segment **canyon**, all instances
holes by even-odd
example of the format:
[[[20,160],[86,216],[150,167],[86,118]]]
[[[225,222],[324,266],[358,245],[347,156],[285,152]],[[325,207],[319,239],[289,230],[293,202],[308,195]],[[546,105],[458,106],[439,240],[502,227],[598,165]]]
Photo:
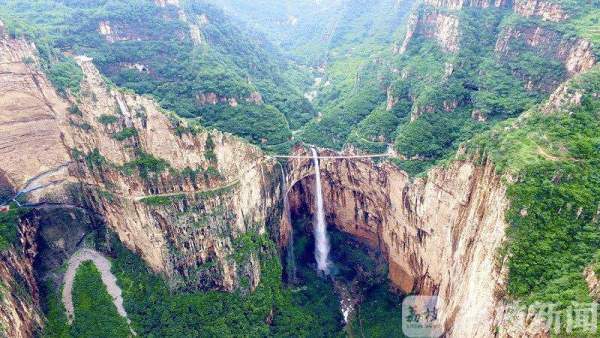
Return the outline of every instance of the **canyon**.
[[[252,293],[261,283],[261,265],[268,253],[259,243],[262,236],[276,243],[282,257],[293,241],[292,221],[285,211],[288,207],[292,215],[318,214],[321,205],[328,224],[362,242],[387,261],[389,280],[397,293],[440,296],[440,319],[447,337],[492,337],[549,336],[547,330],[535,319],[526,327],[512,327],[512,302],[507,299],[507,257],[500,255],[509,225],[505,217],[510,205],[506,186],[515,178],[499,171],[491,159],[466,152],[464,148],[447,161],[419,177],[412,177],[387,160],[362,158],[351,147],[339,152],[327,149],[312,152],[304,145],[296,145],[288,162],[279,161],[260,148],[230,134],[207,128],[162,109],[154,98],[119,88],[106,80],[88,56],[74,58],[83,73],[79,95],[58,93],[43,71],[35,44],[23,39],[11,38],[1,33],[0,44],[0,116],[0,192],[26,199],[27,212],[19,221],[17,244],[0,253],[0,278],[3,296],[0,302],[0,323],[10,337],[31,337],[43,327],[44,320],[40,303],[40,283],[50,281],[59,289],[64,273],[59,269],[82,248],[89,233],[104,227],[130,250],[141,257],[150,270],[167,280],[172,291],[190,292],[211,290]],[[425,2],[435,9],[410,19],[408,32],[397,52],[403,54],[418,34],[437,42],[445,53],[460,53],[460,19],[451,12],[465,7],[508,8],[525,17],[538,16],[555,23],[568,19],[568,15],[560,6],[541,1],[455,1],[433,0]],[[555,32],[541,28],[508,27],[500,32],[494,52],[503,57],[511,56],[513,43],[523,43],[545,57],[556,59],[566,68],[568,78],[589,70],[597,63],[591,43],[582,39],[564,39]],[[229,98],[212,92],[196,96],[197,103],[209,106],[221,103],[234,107],[240,102],[263,104],[262,95],[255,91],[247,98]],[[97,28],[110,43],[141,38],[123,35],[124,28],[102,21]],[[578,100],[563,98],[564,85],[552,96],[549,111]],[[591,267],[585,271],[590,288],[597,298],[598,281]],[[387,89],[387,111],[398,102]],[[178,6],[178,1],[155,1],[158,6]],[[457,109],[458,103],[448,102],[445,113]],[[322,202],[315,193],[314,186],[322,186]],[[552,91],[560,83],[553,83],[544,89]],[[318,268],[326,272],[326,257]]]
[[[248,232],[268,235],[284,246],[289,232],[282,223],[281,175],[275,161],[256,148],[235,137],[215,131],[187,130],[182,122],[162,111],[149,99],[107,87],[89,58],[77,58],[85,76],[81,86],[82,94],[77,101],[59,97],[36,67],[22,63],[22,55],[34,55],[34,46],[23,41],[3,39],[6,78],[2,85],[20,85],[10,91],[20,100],[6,100],[1,108],[5,131],[16,125],[44,121],[45,128],[26,127],[27,131],[8,139],[6,155],[29,154],[34,158],[39,154],[39,164],[26,171],[17,160],[3,162],[1,169],[14,190],[21,190],[28,180],[44,171],[69,163],[68,168],[46,178],[54,182],[50,189],[35,191],[28,196],[31,203],[66,204],[77,206],[99,216],[128,248],[140,255],[152,270],[165,276],[173,287],[186,290],[203,289],[235,290],[241,287],[241,279],[247,279],[251,290],[260,282],[260,264],[256,253],[241,261],[233,259],[236,239]],[[390,263],[389,278],[401,292],[443,296],[448,305],[444,322],[449,335],[491,335],[501,316],[502,264],[495,260],[496,252],[504,237],[504,212],[508,205],[504,187],[492,164],[477,165],[470,161],[458,161],[445,168],[436,169],[425,179],[413,180],[388,162],[378,164],[366,159],[322,161],[323,190],[327,218],[330,223],[379,250]],[[314,167],[310,160],[291,160],[287,167],[291,210],[298,210],[302,203],[313,201]],[[126,169],[141,153],[165,161],[168,170],[144,173]],[[31,294],[33,301],[27,309],[14,305],[30,329],[40,326],[36,295]],[[137,135],[120,142],[112,136],[124,128],[135,128]],[[53,144],[53,155],[35,151],[42,144]],[[70,239],[55,238],[51,246],[59,247]],[[106,115],[116,116],[112,124],[100,123]],[[23,114],[10,114],[18,109],[32,117],[22,121]],[[69,108],[76,104],[80,114],[69,113]],[[196,176],[180,173],[190,167]],[[294,154],[307,155],[300,147]]]
[[[322,160],[323,191],[328,222],[379,251],[389,263],[389,278],[398,289],[408,294],[440,295],[445,303],[442,309],[446,331],[449,336],[493,336],[493,331],[502,320],[504,304],[501,296],[504,282],[503,261],[498,261],[497,252],[505,237],[506,224],[504,214],[509,204],[506,195],[506,188],[490,162],[477,166],[474,160],[454,162],[447,167],[431,171],[427,177],[415,180],[389,163],[376,164],[369,160],[351,159]],[[312,166],[309,160],[293,160],[291,164],[290,205],[293,213],[303,209],[313,210],[314,200]]]

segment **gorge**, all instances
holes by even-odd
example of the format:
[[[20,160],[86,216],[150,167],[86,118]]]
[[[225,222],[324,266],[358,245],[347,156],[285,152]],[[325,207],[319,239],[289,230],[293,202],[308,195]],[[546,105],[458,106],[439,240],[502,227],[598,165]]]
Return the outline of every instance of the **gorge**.
[[[599,151],[600,73],[593,16],[600,10],[596,2],[577,2],[579,9],[559,1],[427,1],[417,4],[395,0],[289,3],[290,14],[304,6],[313,6],[314,20],[332,13],[331,20],[300,22],[286,16],[267,32],[306,54],[288,56],[255,33],[202,1],[9,1],[0,4],[0,324],[8,337],[149,336],[324,336],[403,337],[401,304],[406,296],[438,296],[441,328],[445,337],[546,337],[559,334],[594,335],[598,333],[548,327],[544,317],[527,309],[532,303],[553,303],[563,311],[574,303],[596,303],[600,244],[597,228],[600,215]],[[242,11],[257,4],[230,0],[228,10]],[[310,103],[301,96],[308,89],[319,92]],[[276,16],[277,6],[265,8],[261,15]],[[312,50],[316,33],[324,32]]]

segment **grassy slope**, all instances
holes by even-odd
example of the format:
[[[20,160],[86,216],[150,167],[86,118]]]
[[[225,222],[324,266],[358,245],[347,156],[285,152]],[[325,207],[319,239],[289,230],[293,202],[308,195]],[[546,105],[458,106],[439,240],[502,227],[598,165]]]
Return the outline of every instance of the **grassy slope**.
[[[505,253],[510,254],[509,267],[510,271],[508,288],[509,296],[531,303],[536,301],[555,302],[563,306],[570,305],[572,301],[590,302],[589,293],[582,274],[600,248],[597,213],[600,207],[600,97],[600,66],[570,82],[570,90],[584,93],[581,106],[566,107],[550,114],[544,114],[537,108],[530,111],[526,117],[507,121],[466,144],[468,148],[491,158],[500,172],[505,172],[518,179],[509,185],[508,195],[511,201],[511,208],[506,216],[511,226],[508,232],[508,241]]]

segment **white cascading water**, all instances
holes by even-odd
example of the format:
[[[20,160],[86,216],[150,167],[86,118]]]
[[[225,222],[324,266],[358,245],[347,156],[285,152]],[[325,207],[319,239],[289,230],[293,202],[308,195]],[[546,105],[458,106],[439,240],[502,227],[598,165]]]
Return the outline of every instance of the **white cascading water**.
[[[284,207],[284,215],[290,227],[289,234],[289,240],[287,248],[287,268],[288,280],[291,284],[295,284],[297,280],[296,275],[296,262],[294,248],[294,238],[293,227],[289,203],[285,170],[284,170],[282,165],[281,167],[282,179],[282,184]]]
[[[317,149],[311,148],[312,152],[315,169],[315,207],[314,224],[315,246],[315,256],[317,263],[317,268],[325,274],[329,274],[330,263],[329,259],[330,245],[325,218],[320,171]]]

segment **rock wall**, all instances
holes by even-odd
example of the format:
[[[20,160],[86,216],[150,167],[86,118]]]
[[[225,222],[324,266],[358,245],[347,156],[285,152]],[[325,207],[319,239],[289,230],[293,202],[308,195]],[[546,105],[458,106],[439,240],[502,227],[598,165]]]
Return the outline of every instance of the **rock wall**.
[[[446,8],[452,10],[457,10],[466,7],[488,8],[493,7],[499,8],[510,7],[512,0],[426,0],[423,2],[434,7],[442,8]]]
[[[544,20],[556,22],[564,21],[569,18],[568,14],[561,6],[561,5],[552,1],[536,0],[514,0],[513,8],[515,13],[525,17],[529,17],[536,16],[540,17]]]
[[[62,144],[60,127],[56,117],[56,110],[65,110],[67,106],[56,94],[42,73],[37,70],[34,45],[24,40],[9,40],[0,35],[0,116],[0,183],[3,197],[0,202],[8,201],[16,192],[28,187],[35,188],[37,183],[33,179],[45,172],[49,172],[69,161],[69,157]],[[17,244],[0,253],[0,283],[1,287],[0,308],[0,325],[4,337],[33,337],[43,324],[38,288],[33,269],[34,261],[37,250],[36,240],[37,222],[24,219],[20,224],[17,236]],[[64,172],[51,177],[40,176],[38,181],[51,182],[63,182],[66,178]],[[57,186],[51,186],[49,190],[63,194],[63,190]],[[32,194],[32,201],[39,195]]]
[[[108,86],[89,58],[76,58],[85,75],[78,97],[59,97],[43,74],[38,70],[35,46],[24,41],[3,39],[0,43],[0,58],[1,62],[0,86],[6,94],[0,100],[0,150],[4,160],[0,165],[3,178],[18,190],[36,186],[27,196],[30,202],[39,204],[40,208],[65,209],[65,213],[80,217],[80,213],[72,210],[82,210],[99,218],[114,232],[125,245],[140,255],[153,270],[166,276],[174,287],[188,290],[203,289],[229,290],[254,288],[260,280],[260,263],[257,252],[241,258],[235,254],[241,237],[271,234],[270,225],[278,223],[280,216],[280,174],[275,162],[265,157],[259,148],[231,135],[189,126],[172,115],[163,111],[151,99],[134,95]],[[69,242],[69,251],[77,238],[58,238],[52,233],[50,245]],[[45,216],[43,225],[51,228],[53,220]],[[274,234],[279,227],[272,226]],[[54,266],[60,262],[45,264]]]
[[[454,53],[460,51],[460,28],[459,11],[466,7],[489,8],[512,8],[515,13],[524,17],[539,17],[544,21],[561,22],[569,19],[568,13],[558,4],[554,2],[541,0],[499,0],[495,1],[481,0],[426,0],[421,8],[409,18],[407,25],[407,32],[401,45],[396,51],[401,54],[405,52],[416,36],[422,36],[436,41],[445,52]],[[501,58],[520,52],[520,46],[525,45],[542,57],[553,59],[561,62],[570,77],[590,69],[597,61],[591,42],[583,39],[565,36],[561,33],[538,25],[514,26],[508,25],[502,30],[497,38],[496,47],[497,56]],[[559,84],[541,84],[544,90],[550,92]]]
[[[62,144],[59,122],[56,118],[57,111],[65,111],[69,105],[58,97],[44,75],[39,71],[35,61],[35,46],[24,40],[9,40],[0,38],[0,102],[0,155],[1,160],[0,167],[6,177],[17,190],[23,188],[29,179],[43,172],[51,170],[69,161],[69,156]]]
[[[427,177],[412,181],[406,174],[390,164],[376,164],[368,161],[354,160],[323,160],[321,165],[326,213],[330,223],[381,251],[389,261],[389,278],[402,292],[441,296],[446,304],[441,311],[448,335],[452,337],[492,337],[503,316],[504,306],[501,295],[504,281],[501,262],[497,262],[496,253],[504,239],[506,224],[504,215],[509,203],[505,194],[506,189],[491,163],[476,165],[469,161],[455,161],[446,168],[434,169]],[[295,160],[291,165],[294,174],[290,200],[292,209],[312,208],[312,166],[309,160]]]
[[[209,288],[232,290],[238,287],[242,275],[248,277],[253,289],[260,279],[258,256],[251,257],[249,262],[241,264],[233,259],[236,239],[248,232],[263,234],[279,208],[279,187],[273,160],[266,159],[259,149],[233,136],[214,131],[192,130],[174,117],[166,114],[150,99],[110,89],[105,85],[101,76],[89,59],[79,57],[78,61],[85,73],[82,89],[83,94],[77,105],[82,114],[68,117],[71,121],[65,142],[68,148],[83,154],[90,154],[97,150],[105,160],[104,164],[91,167],[83,161],[79,161],[77,171],[90,207],[104,216],[108,225],[118,234],[121,241],[141,255],[152,269],[169,277],[174,286],[188,289]],[[167,162],[170,169],[145,177],[135,171],[122,170],[139,159],[139,154],[146,154]],[[116,140],[114,136],[124,130],[136,130],[135,135],[125,140]],[[105,126],[99,122],[103,116],[113,116],[118,120]],[[152,197],[163,198],[158,204],[143,200]],[[84,131],[76,126],[87,125],[92,128]]]
[[[496,53],[502,57],[519,53],[513,46],[520,46],[523,44],[534,50],[537,54],[543,57],[555,59],[563,63],[570,77],[591,69],[596,64],[596,58],[592,48],[592,44],[586,40],[574,38],[565,38],[558,32],[536,26],[528,27],[516,27],[507,27],[501,32],[496,44]]]
[[[406,51],[414,36],[419,35],[435,40],[444,51],[451,53],[459,51],[459,18],[454,15],[434,10],[426,10],[421,13],[411,15],[408,20],[408,26],[405,38],[398,52],[402,54]]]
[[[9,249],[0,252],[0,335],[7,337],[34,337],[36,333],[43,325],[38,287],[34,276],[33,265],[35,255],[37,251],[35,240],[37,226],[24,220],[19,227],[19,242]]]

